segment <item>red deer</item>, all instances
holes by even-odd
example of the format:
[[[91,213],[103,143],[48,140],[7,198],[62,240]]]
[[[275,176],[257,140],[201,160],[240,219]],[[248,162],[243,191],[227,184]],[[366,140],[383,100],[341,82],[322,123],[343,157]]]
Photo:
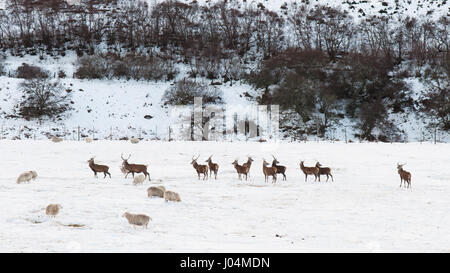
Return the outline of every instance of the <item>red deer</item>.
[[[241,174],[246,176],[246,181],[248,177],[248,167],[244,167],[245,163],[241,166],[242,165],[239,165],[237,160],[236,160],[232,163],[231,163],[235,168],[238,174],[239,179],[241,180]]]
[[[277,168],[275,167],[267,167],[268,163],[263,159],[263,171],[265,178],[265,182],[268,182],[268,177],[271,176],[272,176],[272,183],[275,183],[277,179],[276,174],[277,176]]]
[[[303,172],[305,175],[305,183],[307,180],[307,176],[310,175],[314,175],[315,177],[315,182],[317,179],[318,176],[320,182],[320,176],[318,175],[319,171],[319,168],[317,167],[305,167],[304,165],[304,161],[301,161],[300,164],[300,168]]]
[[[286,180],[286,174],[285,176],[286,167],[284,166],[278,165],[276,165],[280,163],[279,162],[273,155],[271,156],[275,159],[272,162],[272,167],[276,167],[277,169],[277,173],[279,173],[283,175],[283,180]]]
[[[148,165],[138,164],[132,164],[128,163],[128,161],[131,156],[131,153],[127,159],[123,158],[123,156],[121,153],[121,157],[123,161],[122,167],[123,165],[124,170],[126,170],[126,174],[125,178],[127,178],[128,174],[131,173],[133,178],[135,173],[143,173],[145,176],[146,178],[148,175],[149,181],[151,181],[149,173],[148,174],[147,169]]]
[[[246,168],[247,168],[247,175],[250,176],[249,171],[251,167],[251,165],[254,160],[253,161],[252,157],[248,156],[248,158],[247,162],[243,163],[243,165],[242,166]]]
[[[333,183],[334,181],[333,177],[331,173],[331,169],[327,167],[322,167],[322,166],[318,161],[315,166],[319,168],[319,174],[318,172],[319,178],[319,182],[320,180],[320,175],[326,175],[327,177],[326,183],[328,181],[329,177],[330,176],[331,176]]]
[[[200,155],[196,158],[192,157],[192,161],[191,163],[196,171],[197,171],[198,177],[199,180],[200,178],[200,174],[203,174],[204,176],[203,180],[205,180],[208,176],[208,166],[206,165],[201,165],[197,163],[197,159],[198,159]]]
[[[104,178],[106,178],[106,174],[107,176],[108,174],[111,179],[111,176],[109,172],[108,173],[109,167],[105,165],[94,164],[94,158],[96,157],[92,157],[87,161],[89,164],[89,166],[94,173],[95,177],[99,177],[97,175],[98,172],[100,172],[104,174]]]
[[[402,181],[404,185],[407,183],[408,183],[407,188],[410,188],[411,186],[411,173],[404,170],[403,171],[403,166],[407,164],[399,164],[397,163],[398,175],[399,173],[401,181],[400,186],[401,188],[402,184]],[[404,180],[405,182],[403,182]]]
[[[217,179],[217,175],[219,167],[219,165],[215,163],[213,163],[211,158],[212,156],[212,155],[204,162],[207,162],[209,167],[209,173],[210,171],[209,175],[211,178],[211,174],[213,171],[215,175],[215,179]]]

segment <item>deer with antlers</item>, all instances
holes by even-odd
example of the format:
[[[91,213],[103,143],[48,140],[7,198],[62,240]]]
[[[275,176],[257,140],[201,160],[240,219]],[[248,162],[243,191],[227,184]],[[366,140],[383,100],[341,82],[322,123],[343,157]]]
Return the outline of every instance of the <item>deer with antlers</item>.
[[[301,161],[300,164],[300,168],[303,172],[305,175],[305,183],[307,180],[307,176],[310,175],[314,175],[315,177],[315,181],[317,180],[317,176],[319,179],[319,183],[320,181],[320,176],[318,175],[319,171],[319,168],[317,166],[313,167],[305,167],[304,165],[304,161]]]
[[[248,174],[249,177],[250,176],[249,172],[252,162],[254,161],[251,156],[248,156],[248,158],[247,162],[243,163],[243,165],[242,166],[246,168],[247,168],[246,178]]]
[[[281,165],[276,165],[280,163],[279,162],[272,154],[272,156],[274,160],[272,162],[272,167],[275,167],[277,169],[277,173],[279,173],[283,175],[283,180],[286,180],[286,174],[285,176],[286,167]]]
[[[95,177],[99,177],[97,175],[98,172],[100,172],[104,174],[104,178],[106,178],[106,174],[107,176],[108,174],[111,179],[111,174],[107,171],[109,171],[109,167],[105,165],[101,165],[97,164],[94,163],[94,158],[96,157],[92,157],[87,161],[89,164],[89,166],[94,173]]]
[[[148,175],[149,181],[151,181],[149,173],[148,174],[147,169],[148,165],[138,164],[131,164],[127,161],[130,159],[131,155],[131,153],[127,159],[123,158],[123,154],[121,154],[121,159],[122,157],[123,162],[122,166],[126,172],[125,178],[127,178],[128,174],[131,173],[133,178],[135,173],[142,173],[145,175],[145,179]]]
[[[326,175],[327,177],[326,183],[328,181],[329,177],[330,176],[331,176],[333,183],[334,181],[333,177],[331,173],[331,169],[328,167],[322,167],[322,166],[318,161],[316,164],[317,169],[318,167],[319,169],[319,174],[318,172],[319,180],[320,182],[320,175]]]
[[[219,167],[219,165],[215,163],[213,163],[211,158],[212,156],[212,155],[204,162],[207,162],[209,167],[209,175],[211,178],[211,174],[213,171],[215,175],[215,179],[217,179],[217,175]]]
[[[198,179],[200,179],[200,174],[202,174],[204,175],[203,180],[207,179],[208,175],[208,166],[206,165],[201,165],[197,163],[197,161],[200,155],[198,157],[194,159],[194,155],[192,158],[191,164],[192,164],[194,168],[197,172],[198,176]]]
[[[402,164],[399,164],[397,162],[398,175],[399,173],[401,181],[400,186],[401,188],[402,184],[403,181],[404,186],[407,182],[407,188],[410,188],[411,186],[411,173],[407,171],[403,170],[403,166],[407,164],[406,163]]]
[[[272,176],[272,183],[275,183],[277,179],[277,167],[270,167],[266,166],[269,164],[264,160],[266,159],[263,159],[263,171],[265,178],[265,182],[268,182],[268,177],[271,176]]]
[[[248,167],[244,166],[246,164],[240,165],[238,164],[238,160],[237,159],[232,163],[231,163],[235,168],[238,174],[239,179],[241,180],[241,175],[245,175],[247,181],[248,175]]]

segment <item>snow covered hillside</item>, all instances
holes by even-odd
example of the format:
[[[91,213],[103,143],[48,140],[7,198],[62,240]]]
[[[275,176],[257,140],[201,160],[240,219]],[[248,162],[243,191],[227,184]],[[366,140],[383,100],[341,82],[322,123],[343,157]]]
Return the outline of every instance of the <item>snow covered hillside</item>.
[[[49,141],[0,141],[2,174],[0,178],[0,222],[0,252],[216,252],[349,252],[446,252],[450,251],[449,215],[450,173],[448,166],[449,144],[413,144],[274,143],[156,142],[142,142],[136,145],[117,141],[101,141],[88,144],[68,141],[53,144]],[[132,178],[125,179],[119,169],[121,153],[131,154],[130,162],[148,164],[152,182],[145,181],[144,186],[132,186]],[[332,168],[335,182],[314,182],[310,176],[306,183],[298,165],[300,160],[305,160],[305,165],[310,166],[318,160],[324,165]],[[220,164],[218,180],[197,180],[195,171],[190,164],[192,156],[199,154],[201,163],[213,153],[213,162]],[[265,183],[262,171],[262,159],[270,160],[273,153],[287,169],[287,181],[280,180],[275,184]],[[145,190],[151,185],[161,185],[180,194],[182,203],[166,203],[160,198],[148,199]],[[125,211],[146,214],[153,218],[148,229],[134,228],[121,216]],[[249,153],[254,159],[249,180],[240,181],[231,163],[236,158],[242,164]],[[86,161],[95,154],[97,163],[109,165],[112,179],[95,178]],[[407,162],[405,169],[412,173],[412,189],[399,188],[399,179],[396,168],[396,162]],[[28,170],[36,170],[39,176],[36,181],[26,184],[16,184],[17,175]],[[45,216],[45,207],[51,203],[59,203],[64,207],[55,219]]]

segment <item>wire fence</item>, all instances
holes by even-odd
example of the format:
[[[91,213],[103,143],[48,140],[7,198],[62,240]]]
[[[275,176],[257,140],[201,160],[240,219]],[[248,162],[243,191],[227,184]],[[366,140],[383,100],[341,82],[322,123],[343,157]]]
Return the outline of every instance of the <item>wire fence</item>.
[[[81,126],[68,127],[64,126],[23,126],[15,127],[2,124],[0,128],[0,140],[43,140],[58,137],[64,140],[77,141],[83,141],[87,138],[94,140],[128,140],[134,138],[147,141],[153,141],[157,140],[162,141],[192,140],[190,139],[177,139],[171,127],[163,128],[154,127],[150,129],[146,128],[129,126],[125,128],[114,126],[107,128],[97,128],[94,126],[87,127]],[[297,135],[293,134],[281,137],[281,133],[277,136],[268,135],[256,136],[250,136],[250,134],[239,134],[234,132],[230,135],[215,141],[256,141],[263,142],[277,140],[291,142],[330,142],[359,143],[364,142],[387,143],[407,143],[411,142],[430,143],[447,143],[449,134],[436,128],[421,131],[419,137],[411,138],[405,133],[402,135],[394,134],[381,139],[377,137],[372,141],[363,140],[359,135],[351,134],[346,128],[342,129],[328,129],[320,138],[317,134],[305,135]],[[205,142],[209,139],[203,139]]]

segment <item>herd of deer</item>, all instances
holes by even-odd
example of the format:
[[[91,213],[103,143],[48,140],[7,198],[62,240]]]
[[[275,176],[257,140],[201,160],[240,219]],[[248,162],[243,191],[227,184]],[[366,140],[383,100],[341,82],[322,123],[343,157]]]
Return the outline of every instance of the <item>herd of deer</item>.
[[[199,180],[203,174],[203,180],[208,179],[214,172],[214,178],[217,179],[219,165],[212,162],[212,154],[206,161],[207,165],[198,164],[197,161],[200,155],[195,158],[193,156],[191,163],[196,172]],[[283,180],[286,180],[286,166],[279,165],[279,161],[272,154],[273,160],[271,166],[267,166],[270,164],[263,158],[263,173],[265,178],[265,182],[268,182],[268,178],[272,175],[272,183],[277,182],[277,174],[283,174]],[[323,167],[318,161],[314,167],[304,167],[304,161],[300,161],[300,168],[305,176],[305,182],[307,179],[308,175],[315,175],[315,181],[320,180],[320,175],[327,175],[327,183],[330,176],[333,182],[334,180],[329,167]],[[121,171],[126,174],[125,179],[130,172],[134,178],[135,173],[143,173],[150,180],[150,175],[147,170],[148,165],[138,164],[131,164],[127,161],[130,159],[131,155],[126,159],[121,155],[123,161]],[[249,176],[249,172],[253,161],[252,157],[248,156],[247,162],[240,165],[237,160],[231,163],[237,171],[238,178],[242,179],[241,175],[245,175],[245,179],[247,180]],[[105,179],[108,174],[111,179],[111,175],[108,171],[109,167],[105,165],[94,164],[94,156],[88,160],[89,166],[97,178],[97,173],[103,173]],[[402,169],[405,164],[397,164],[397,169],[401,179],[400,188],[402,184],[409,189],[411,186],[411,175],[412,174]]]

